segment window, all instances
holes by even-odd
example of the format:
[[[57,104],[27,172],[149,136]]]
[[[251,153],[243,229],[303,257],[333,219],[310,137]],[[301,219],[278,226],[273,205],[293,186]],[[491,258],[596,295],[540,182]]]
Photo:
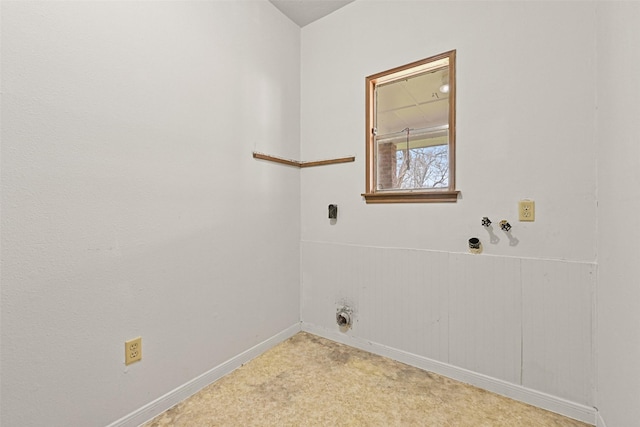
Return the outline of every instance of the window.
[[[368,203],[447,202],[456,202],[459,191],[455,191],[455,50],[366,77],[366,189],[363,195]]]

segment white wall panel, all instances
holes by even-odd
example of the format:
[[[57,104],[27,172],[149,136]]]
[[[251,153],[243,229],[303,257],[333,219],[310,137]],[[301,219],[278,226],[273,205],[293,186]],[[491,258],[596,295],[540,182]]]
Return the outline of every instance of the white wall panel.
[[[305,322],[338,330],[335,320],[336,307],[344,302],[354,308],[354,327],[346,333],[366,337],[370,340],[438,360],[446,360],[448,351],[447,280],[448,269],[447,254],[412,250],[400,250],[309,242],[302,242],[303,273],[302,294],[302,317]]]
[[[583,405],[593,405],[593,360],[592,356],[594,264],[429,251],[371,247],[320,242],[302,241],[302,321],[311,327],[339,332],[335,319],[336,306],[345,301],[355,309],[355,324],[345,335],[437,361]]]
[[[586,405],[593,405],[593,385],[594,381],[593,362],[593,314],[594,310],[593,295],[595,288],[595,265],[591,264],[544,260],[522,259],[523,306],[523,356],[522,363],[523,377],[522,385]]]
[[[454,365],[514,383],[520,383],[521,341],[521,312],[520,259],[464,254],[451,254],[449,264],[451,271],[449,307],[450,337],[450,353],[449,362]]]

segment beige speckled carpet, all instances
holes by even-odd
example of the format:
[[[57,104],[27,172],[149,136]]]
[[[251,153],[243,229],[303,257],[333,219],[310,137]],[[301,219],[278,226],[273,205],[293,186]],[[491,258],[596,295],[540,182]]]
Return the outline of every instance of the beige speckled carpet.
[[[428,372],[306,333],[302,332],[270,350],[147,423],[145,427],[174,426],[430,426],[436,427],[553,426],[588,426],[582,423]]]

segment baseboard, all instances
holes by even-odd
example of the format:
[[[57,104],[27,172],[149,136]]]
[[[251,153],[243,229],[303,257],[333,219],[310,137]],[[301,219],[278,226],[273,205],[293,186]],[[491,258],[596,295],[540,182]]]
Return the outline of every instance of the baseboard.
[[[596,426],[596,409],[521,386],[441,362],[369,341],[334,330],[330,330],[303,322],[302,330],[325,338],[389,358],[459,381],[476,386],[489,391],[568,417]]]
[[[175,389],[161,397],[111,424],[107,427],[136,427],[164,412],[195,393],[238,368],[252,359],[260,355],[274,346],[298,333],[301,329],[300,323],[296,323],[279,333],[234,357]]]

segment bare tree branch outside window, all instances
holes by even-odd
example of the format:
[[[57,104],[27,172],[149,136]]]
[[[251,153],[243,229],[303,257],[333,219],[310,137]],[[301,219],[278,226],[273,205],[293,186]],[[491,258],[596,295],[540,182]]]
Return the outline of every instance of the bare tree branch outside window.
[[[396,153],[396,169],[393,179],[393,188],[402,189],[433,188],[448,188],[448,183],[449,169],[448,146],[435,146],[431,147],[416,148],[408,150],[398,150]]]

